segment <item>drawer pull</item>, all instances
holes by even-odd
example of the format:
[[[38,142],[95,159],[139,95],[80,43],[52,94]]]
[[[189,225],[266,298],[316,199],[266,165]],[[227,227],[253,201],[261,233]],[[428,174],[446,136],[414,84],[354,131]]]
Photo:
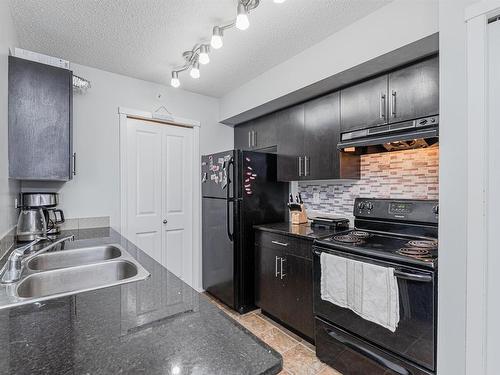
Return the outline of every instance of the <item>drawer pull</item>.
[[[280,241],[274,241],[273,239],[272,243],[277,245],[287,247],[288,245],[288,243],[278,242]]]

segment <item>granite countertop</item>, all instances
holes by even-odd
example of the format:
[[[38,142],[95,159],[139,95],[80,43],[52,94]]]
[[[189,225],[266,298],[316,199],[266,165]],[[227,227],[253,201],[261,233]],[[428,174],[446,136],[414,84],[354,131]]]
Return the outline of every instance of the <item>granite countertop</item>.
[[[310,224],[305,224],[295,225],[288,222],[282,222],[278,223],[273,223],[269,224],[255,225],[254,228],[265,231],[286,235],[302,238],[315,240],[333,235],[341,231],[345,231],[345,228],[341,229],[330,229],[311,227]]]
[[[282,367],[282,359],[280,355],[226,315],[203,295],[195,291],[115,231],[107,227],[89,230],[65,231],[61,236],[75,234],[76,241],[64,244],[65,249],[115,243],[119,244],[145,267],[152,275],[146,280],[31,304],[0,310],[0,373],[5,374],[185,374],[278,374]]]

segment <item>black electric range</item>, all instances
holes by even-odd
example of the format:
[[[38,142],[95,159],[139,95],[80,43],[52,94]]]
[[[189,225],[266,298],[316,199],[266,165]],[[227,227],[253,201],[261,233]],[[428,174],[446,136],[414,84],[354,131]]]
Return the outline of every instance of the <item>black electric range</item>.
[[[438,228],[438,202],[434,200],[398,200],[357,198],[354,206],[355,228],[315,241],[313,265],[314,295],[314,310],[316,321],[315,335],[317,356],[322,360],[346,375],[363,374],[392,374],[413,375],[434,374],[436,361]],[[321,253],[330,254],[360,262],[373,264],[394,269],[394,276],[397,280],[400,305],[400,318],[397,328],[394,332],[364,319],[348,308],[340,307],[321,298]]]

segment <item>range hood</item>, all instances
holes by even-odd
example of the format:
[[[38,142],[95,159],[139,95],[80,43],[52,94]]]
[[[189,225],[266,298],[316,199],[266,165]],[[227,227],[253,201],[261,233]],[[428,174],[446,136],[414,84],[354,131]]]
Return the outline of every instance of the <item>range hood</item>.
[[[438,142],[439,133],[439,116],[432,116],[415,120],[398,123],[384,125],[348,132],[341,134],[341,140],[336,147],[340,150],[347,152],[359,152],[364,153],[421,148],[428,147]]]

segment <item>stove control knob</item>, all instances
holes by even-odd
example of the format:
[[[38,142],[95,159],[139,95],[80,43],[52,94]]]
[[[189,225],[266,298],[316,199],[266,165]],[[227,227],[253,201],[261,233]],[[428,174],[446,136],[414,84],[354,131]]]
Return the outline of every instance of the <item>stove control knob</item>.
[[[374,206],[373,207],[373,203],[369,202],[366,203],[366,207],[368,210],[372,210]]]
[[[359,204],[358,202],[358,208],[359,210],[363,210],[365,208],[365,204],[364,202],[360,202]]]
[[[437,215],[439,214],[439,205],[435,205],[432,210],[433,210],[433,213]]]

